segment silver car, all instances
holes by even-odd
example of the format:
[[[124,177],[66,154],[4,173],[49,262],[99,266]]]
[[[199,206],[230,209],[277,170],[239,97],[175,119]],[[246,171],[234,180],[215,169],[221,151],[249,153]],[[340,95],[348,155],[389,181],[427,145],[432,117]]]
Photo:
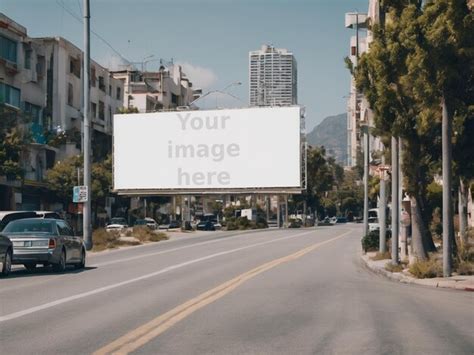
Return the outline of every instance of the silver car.
[[[35,218],[28,218],[12,221],[2,230],[2,234],[7,236],[11,241],[13,245],[13,249],[12,264],[22,264],[30,271],[34,270],[38,264],[42,264],[46,266],[52,265],[54,270],[60,272],[66,270],[66,265],[71,264],[78,269],[85,267],[86,251],[82,238],[75,236],[71,227],[64,220],[47,218],[43,219]]]

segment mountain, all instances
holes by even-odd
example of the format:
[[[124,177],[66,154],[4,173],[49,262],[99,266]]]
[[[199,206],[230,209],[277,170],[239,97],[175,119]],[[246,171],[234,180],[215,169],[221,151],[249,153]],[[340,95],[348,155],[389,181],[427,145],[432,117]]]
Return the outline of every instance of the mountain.
[[[309,145],[316,146],[324,146],[326,150],[326,154],[335,158],[338,163],[344,164],[347,159],[347,113],[343,113],[333,116],[327,117],[306,136]]]

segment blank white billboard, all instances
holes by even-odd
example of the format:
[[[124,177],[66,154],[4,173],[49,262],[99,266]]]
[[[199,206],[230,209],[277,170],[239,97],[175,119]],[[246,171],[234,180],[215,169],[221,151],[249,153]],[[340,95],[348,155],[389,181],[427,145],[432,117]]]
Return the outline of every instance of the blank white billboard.
[[[181,190],[267,188],[301,188],[301,154],[300,107],[279,107],[197,111],[185,111],[138,114],[114,114],[114,189],[118,191],[123,190],[163,190],[176,189]]]

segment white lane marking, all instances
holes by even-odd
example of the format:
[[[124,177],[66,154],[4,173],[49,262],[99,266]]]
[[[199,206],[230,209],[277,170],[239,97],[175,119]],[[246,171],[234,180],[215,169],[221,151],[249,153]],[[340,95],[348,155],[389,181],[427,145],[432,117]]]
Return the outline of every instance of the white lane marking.
[[[210,255],[167,267],[158,271],[125,281],[98,288],[90,291],[63,298],[37,306],[29,308],[2,316],[0,316],[0,323],[44,310],[63,304],[90,296],[120,287],[157,276],[183,267],[214,258],[247,249],[294,238],[315,232],[315,230],[305,232],[289,236],[258,243],[221,252]]]
[[[165,250],[161,250],[161,251],[138,255],[120,259],[108,261],[100,263],[96,263],[88,266],[93,267],[97,267],[106,266],[118,263],[136,260],[146,257],[154,256],[159,255],[190,248],[198,246],[211,244],[230,240],[224,236],[223,238],[215,240],[208,241],[196,243],[180,247],[177,247]],[[234,235],[239,237],[241,236],[254,234],[252,233],[244,233],[240,234]]]

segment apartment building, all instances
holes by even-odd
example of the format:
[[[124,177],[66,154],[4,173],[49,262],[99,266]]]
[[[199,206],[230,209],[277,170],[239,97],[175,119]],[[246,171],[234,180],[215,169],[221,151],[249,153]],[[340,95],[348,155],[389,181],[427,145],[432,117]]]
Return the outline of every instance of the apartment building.
[[[82,69],[82,51],[62,37],[30,38],[27,34],[27,29],[6,16],[0,13],[0,114],[2,119],[9,117],[16,120],[16,125],[22,128],[30,138],[22,151],[20,160],[24,173],[23,179],[19,180],[14,177],[0,176],[0,209],[61,209],[62,205],[54,206],[54,201],[48,200],[47,187],[44,181],[46,173],[55,163],[69,156],[81,154],[83,78]],[[123,104],[123,95],[124,89],[122,81],[114,79],[109,71],[91,60],[91,97],[92,135],[94,158],[99,159],[111,149],[112,116]]]
[[[286,49],[276,48],[271,45],[263,45],[260,50],[249,52],[249,90],[250,106],[285,106],[297,104],[297,63],[293,54]]]
[[[112,73],[113,78],[122,82],[124,89],[124,107],[131,109],[135,108],[142,113],[166,110],[174,110],[182,106],[187,106],[203,92],[199,89],[194,89],[192,84],[183,71],[181,65],[171,64],[168,66],[161,65],[158,71],[154,72],[142,71],[131,69],[116,71]]]
[[[349,96],[347,104],[347,128],[348,132],[347,157],[348,157],[346,166],[351,167],[358,165],[358,159],[362,159],[363,141],[363,137],[362,126],[374,127],[373,114],[368,102],[362,94],[357,92],[355,78],[351,75]],[[370,43],[373,39],[373,33],[366,27],[369,22],[375,23],[380,21],[380,5],[378,0],[369,0],[369,6],[368,13],[347,13],[345,16],[345,24],[346,28],[352,28],[360,32],[350,38],[350,52],[348,57],[352,63],[354,67],[357,66],[357,57],[369,50]],[[371,155],[383,149],[382,143],[378,137],[369,135],[369,148]]]

